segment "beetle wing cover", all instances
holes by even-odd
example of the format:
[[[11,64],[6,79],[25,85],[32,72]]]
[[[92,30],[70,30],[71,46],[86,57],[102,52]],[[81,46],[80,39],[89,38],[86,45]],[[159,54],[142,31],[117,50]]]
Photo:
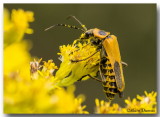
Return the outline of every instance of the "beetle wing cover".
[[[125,84],[124,79],[122,66],[121,61],[121,57],[118,43],[117,38],[117,37],[113,35],[109,35],[111,36],[107,38],[103,41],[102,45],[103,43],[103,47],[104,47],[108,57],[110,61],[114,71],[115,75],[116,82],[118,90],[121,92],[124,90]]]

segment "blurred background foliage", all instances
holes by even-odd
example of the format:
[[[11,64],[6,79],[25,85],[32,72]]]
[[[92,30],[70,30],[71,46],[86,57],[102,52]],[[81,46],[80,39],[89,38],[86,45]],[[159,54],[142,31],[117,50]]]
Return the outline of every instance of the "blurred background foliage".
[[[126,86],[124,93],[124,99],[128,97],[134,98],[137,94],[143,94],[144,90],[151,92],[152,90],[156,91],[157,84],[156,83],[156,45],[157,47],[156,38],[156,4],[4,4],[4,8],[11,10],[20,8],[34,12],[35,21],[30,26],[35,32],[31,35],[25,35],[25,39],[29,39],[33,42],[33,46],[30,52],[32,56],[36,56],[44,60],[53,59],[57,66],[61,65],[57,54],[59,51],[59,46],[62,45],[70,44],[76,39],[80,37],[81,32],[79,30],[69,29],[62,27],[58,27],[49,31],[45,32],[44,29],[54,24],[60,23],[64,23],[79,26],[74,20],[66,20],[66,17],[70,15],[74,15],[88,27],[88,29],[93,28],[99,28],[110,32],[118,37],[119,44],[121,52],[122,60],[128,63],[128,67],[124,69],[124,74],[125,78]],[[101,83],[98,82],[91,79],[83,82],[76,82],[76,95],[81,93],[85,94],[86,98],[85,104],[88,105],[86,109],[92,113],[95,105],[94,101],[96,97],[101,100],[105,100],[105,94],[103,93]],[[113,102],[119,104],[123,106],[124,101],[117,96]]]

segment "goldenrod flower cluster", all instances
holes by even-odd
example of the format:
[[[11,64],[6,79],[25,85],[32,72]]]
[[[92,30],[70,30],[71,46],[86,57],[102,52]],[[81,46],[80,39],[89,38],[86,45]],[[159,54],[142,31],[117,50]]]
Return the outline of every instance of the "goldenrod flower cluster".
[[[66,45],[60,46],[60,52],[62,53],[58,53],[61,57],[60,59],[62,62],[58,71],[57,71],[55,76],[58,81],[59,79],[59,81],[57,85],[62,86],[67,86],[72,84],[78,80],[80,80],[82,78],[83,78],[82,80],[85,80],[89,78],[88,76],[84,77],[85,75],[89,74],[93,76],[96,76],[96,74],[98,71],[99,65],[99,61],[100,57],[98,56],[99,54],[99,52],[95,55],[84,61],[76,62],[71,62],[75,60],[80,60],[84,59],[89,56],[93,54],[96,50],[96,48],[95,47],[90,45],[88,46],[86,43],[82,44],[81,43],[75,44],[77,40],[75,40],[75,42],[71,45],[64,46]]]
[[[21,9],[16,10],[14,9],[11,14],[9,12],[6,8],[4,11],[4,113],[13,114],[22,113],[20,114],[35,113],[41,113],[45,114],[50,113],[76,113],[83,114],[88,112],[84,110],[86,108],[82,104],[85,98],[83,95],[75,96],[74,93],[75,87],[71,85],[66,88],[60,87],[54,84],[57,83],[53,74],[54,70],[59,68],[54,64],[53,60],[44,61],[40,60],[33,60],[29,52],[30,48],[30,43],[26,40],[22,39],[25,33],[30,34],[34,31],[29,28],[29,22],[34,21],[33,12],[29,11],[25,11]]]
[[[34,16],[33,18],[34,13],[30,11],[26,11],[26,12],[21,9],[17,10],[13,9],[12,12],[11,16],[9,12],[7,9],[4,9],[4,47],[5,47],[10,44],[21,41],[22,40],[25,33],[30,34],[34,33],[32,32],[34,31],[30,28],[29,27],[29,22],[33,22],[34,20]]]
[[[157,104],[156,99],[157,93],[153,91],[151,93],[147,93],[145,90],[145,96],[141,96],[137,95],[137,98],[133,98],[132,100],[129,98],[125,100],[126,106],[124,108],[115,103],[113,104],[110,103],[112,102],[105,102],[104,100],[100,101],[97,99],[95,100],[96,106],[96,113],[99,114],[110,114],[117,113],[136,114],[156,114],[157,112],[157,106],[156,106]]]
[[[89,112],[85,110],[87,105],[82,105],[85,99],[85,96],[81,94],[77,96],[74,95],[75,88],[74,83],[79,80],[87,80],[89,77],[86,75],[96,76],[99,69],[100,54],[98,51],[95,55],[96,48],[90,44],[89,40],[85,43],[80,43],[79,40],[75,40],[72,45],[66,45],[60,46],[60,54],[59,52],[61,63],[59,69],[52,60],[44,61],[41,59],[36,59],[32,58],[29,52],[31,47],[31,43],[24,39],[24,34],[32,34],[33,30],[29,27],[29,23],[34,21],[34,13],[30,11],[25,11],[21,9],[15,10],[14,8],[10,14],[6,8],[4,11],[4,113],[11,114],[19,114],[17,113],[25,114],[32,113],[36,114],[40,113],[45,114],[50,113],[54,114],[58,113],[79,114],[88,114]],[[137,99],[130,100],[130,99],[125,100],[127,106],[123,107],[117,104],[113,104],[110,102],[100,101],[96,98],[96,108],[95,113],[99,114],[116,113],[156,113],[156,92],[149,93],[145,92],[145,96],[137,96]],[[89,57],[88,60],[84,58]],[[135,110],[137,112],[132,112]],[[84,61],[80,61],[84,59]],[[149,110],[150,112],[146,111]],[[57,70],[57,72],[54,71]]]

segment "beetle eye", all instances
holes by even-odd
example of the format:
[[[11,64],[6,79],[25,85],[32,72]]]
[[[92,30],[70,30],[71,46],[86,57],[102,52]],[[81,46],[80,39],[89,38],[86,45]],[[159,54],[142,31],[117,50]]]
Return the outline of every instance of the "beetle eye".
[[[106,32],[102,30],[101,29],[98,33],[101,35],[106,35]]]
[[[93,34],[90,32],[86,32],[85,34],[86,38],[88,38]]]

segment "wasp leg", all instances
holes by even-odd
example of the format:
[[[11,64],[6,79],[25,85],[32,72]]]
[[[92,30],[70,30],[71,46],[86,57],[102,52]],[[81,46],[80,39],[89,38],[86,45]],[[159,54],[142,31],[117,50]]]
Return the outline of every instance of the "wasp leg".
[[[98,49],[97,51],[93,53],[93,54],[88,57],[84,59],[78,60],[69,60],[72,62],[78,62],[86,60],[93,56],[98,52],[100,51]]]
[[[128,65],[128,64],[122,61],[121,62],[121,63],[123,67],[127,67]]]

